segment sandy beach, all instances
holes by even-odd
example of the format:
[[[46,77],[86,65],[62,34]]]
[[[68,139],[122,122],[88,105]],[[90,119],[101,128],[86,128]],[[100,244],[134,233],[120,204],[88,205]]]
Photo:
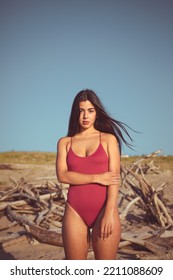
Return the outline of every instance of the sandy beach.
[[[127,215],[122,220],[122,240],[121,240],[117,258],[120,260],[137,259],[173,259],[173,227],[169,226],[168,228],[164,229],[155,222],[147,221],[147,215],[144,210],[139,207],[137,203],[130,208]],[[27,235],[27,227],[15,221],[10,221],[6,213],[6,209],[0,210],[0,260],[7,260],[13,259],[18,260],[64,260],[64,251],[62,246],[58,246],[47,244],[40,242],[31,235]],[[33,185],[36,184],[45,184],[49,181],[58,184],[55,172],[55,166],[53,163],[47,164],[25,164],[9,163],[0,163],[0,198],[7,191],[8,191],[14,187],[14,183],[11,181],[19,182],[23,177],[26,182]],[[147,181],[156,189],[165,183],[163,190],[162,198],[170,216],[173,217],[173,175],[172,170],[166,169],[157,174],[151,171],[146,175]],[[145,240],[155,245],[154,249],[141,244],[138,240]],[[128,204],[128,201],[124,199],[122,204],[119,209],[121,214]],[[88,253],[88,259],[94,259],[93,251],[91,247]],[[163,254],[161,256],[159,249],[157,252],[158,246],[161,246]],[[120,191],[119,198],[120,202],[122,195]],[[128,238],[135,242],[127,242]],[[17,212],[22,215],[22,210]],[[5,202],[1,200],[0,205]],[[15,207],[13,207],[13,211],[15,211]]]

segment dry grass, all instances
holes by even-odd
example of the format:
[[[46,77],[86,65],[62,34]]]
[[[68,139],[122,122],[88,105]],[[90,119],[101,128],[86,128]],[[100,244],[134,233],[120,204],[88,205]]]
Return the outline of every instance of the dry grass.
[[[148,163],[152,161],[153,161],[153,162],[155,166],[159,166],[161,171],[167,170],[171,170],[173,173],[173,156],[156,156],[152,158],[145,159],[142,163]],[[140,156],[131,156],[133,157],[126,158],[122,158],[122,163],[129,165],[133,163],[134,162],[135,162],[141,158]]]
[[[5,163],[30,164],[54,164],[56,159],[56,153],[50,152],[20,152],[12,151],[10,152],[1,152],[0,155],[0,164]],[[154,165],[159,166],[161,170],[171,170],[173,173],[173,156],[158,156],[151,158],[147,159],[142,162],[149,162],[152,160],[154,161]],[[138,160],[142,157],[139,156],[132,156],[128,158],[122,158],[122,163],[128,165],[129,165]]]
[[[28,164],[54,164],[56,159],[56,153],[50,152],[20,152],[12,151],[10,152],[1,152],[0,155],[0,163],[7,163]]]

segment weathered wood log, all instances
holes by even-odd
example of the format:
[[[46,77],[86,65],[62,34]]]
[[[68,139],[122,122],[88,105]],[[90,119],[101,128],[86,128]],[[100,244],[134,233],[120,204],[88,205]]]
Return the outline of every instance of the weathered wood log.
[[[158,245],[155,244],[151,242],[145,240],[141,240],[137,238],[128,238],[124,239],[124,241],[128,241],[135,244],[139,245],[149,250],[153,253],[159,255],[164,253],[162,252],[166,250],[166,248],[165,247]]]
[[[17,233],[12,233],[9,235],[1,236],[0,238],[0,242],[1,244],[8,241],[15,239],[21,236],[21,232],[15,232]]]
[[[67,201],[67,190],[65,185],[64,184],[60,184],[59,186],[59,190],[60,189],[65,202]]]
[[[42,228],[38,226],[33,222],[28,219],[23,215],[19,215],[14,213],[8,205],[7,210],[7,214],[10,219],[14,221],[18,221],[20,225],[21,224],[25,224],[29,226],[30,232],[37,240],[43,243],[47,243],[47,244],[59,246],[63,246],[62,238],[60,229],[54,230],[47,230]]]
[[[16,201],[8,202],[9,201],[2,203],[0,203],[0,210],[5,210],[3,209],[7,208],[7,206],[22,206],[28,204],[28,202],[24,200],[18,200],[20,201]],[[53,192],[55,193],[45,194],[40,196],[40,201],[42,202],[47,200],[51,198],[49,197],[53,198],[56,198],[58,194],[56,193],[58,192]],[[34,198],[31,199],[34,201],[39,202],[38,199]]]
[[[125,218],[127,215],[129,210],[132,206],[133,205],[138,201],[142,199],[139,197],[134,198],[131,202],[128,203],[128,204],[121,214],[120,213],[120,218],[121,220],[125,219]]]
[[[43,243],[48,243],[46,244],[54,245],[58,246],[63,247],[63,243],[61,234],[58,232],[51,230],[47,230],[34,225],[32,226],[28,226],[30,227],[30,231],[33,236],[39,241]]]

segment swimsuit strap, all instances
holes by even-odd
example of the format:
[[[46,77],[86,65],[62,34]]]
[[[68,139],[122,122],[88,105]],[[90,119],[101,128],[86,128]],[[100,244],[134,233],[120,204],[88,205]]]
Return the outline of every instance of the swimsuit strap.
[[[70,142],[70,146],[72,149],[72,136]]]
[[[101,131],[100,133],[100,145],[101,143]]]

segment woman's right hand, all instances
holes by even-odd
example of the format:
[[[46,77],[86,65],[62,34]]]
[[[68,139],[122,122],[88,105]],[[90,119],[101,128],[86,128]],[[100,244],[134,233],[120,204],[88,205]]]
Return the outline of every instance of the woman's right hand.
[[[98,174],[97,175],[96,179],[97,183],[98,183],[102,185],[107,186],[115,184],[117,179],[117,175],[116,172],[112,171],[107,171],[109,172],[106,172]]]

